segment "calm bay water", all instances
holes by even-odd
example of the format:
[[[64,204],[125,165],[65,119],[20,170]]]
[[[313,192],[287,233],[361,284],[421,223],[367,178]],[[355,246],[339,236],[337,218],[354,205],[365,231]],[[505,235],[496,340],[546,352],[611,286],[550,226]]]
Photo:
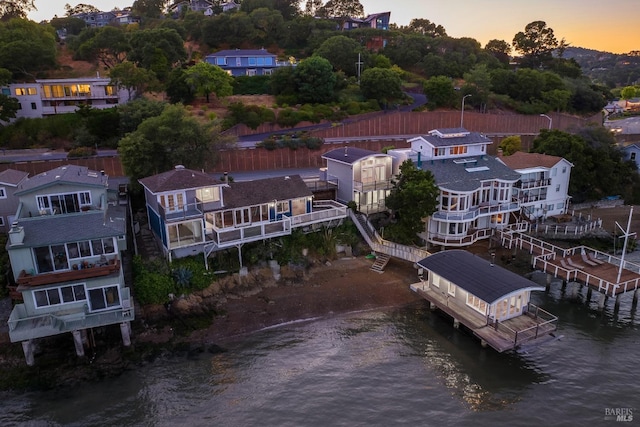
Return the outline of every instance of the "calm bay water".
[[[631,294],[623,297],[617,313],[611,300],[601,313],[595,302],[585,303],[585,291],[575,299],[569,299],[556,283],[550,292],[534,296],[533,301],[560,317],[558,339],[508,355],[481,348],[479,342],[463,331],[453,329],[451,320],[436,312],[429,312],[427,303],[392,311],[370,311],[285,325],[256,333],[240,341],[225,344],[226,352],[217,354],[200,353],[194,357],[170,355],[120,377],[64,390],[15,394],[0,392],[0,425],[40,426],[151,426],[299,426],[486,425],[614,425],[616,421],[606,419],[606,408],[632,408],[635,425],[640,419],[640,323],[631,307]]]

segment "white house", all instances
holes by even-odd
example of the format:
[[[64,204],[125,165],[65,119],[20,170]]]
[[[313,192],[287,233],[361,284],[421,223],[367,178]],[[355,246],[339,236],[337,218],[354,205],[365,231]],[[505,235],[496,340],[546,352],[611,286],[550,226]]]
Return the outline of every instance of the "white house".
[[[440,191],[437,209],[427,220],[424,237],[428,244],[449,247],[460,247],[469,245],[479,240],[490,237],[492,229],[503,228],[516,221],[520,207],[514,196],[514,186],[521,176],[487,153],[487,147],[493,141],[479,133],[461,128],[432,130],[426,134],[410,139],[411,148],[390,150],[388,154],[394,157],[394,173],[398,173],[399,165],[406,160],[412,160],[417,167],[431,172]]]
[[[542,219],[556,215],[567,214],[570,197],[568,192],[572,163],[560,157],[536,153],[529,153],[518,151],[509,156],[498,155],[498,159],[507,166],[520,174],[520,180],[516,183],[513,193],[514,198],[519,202],[523,216],[530,220],[541,218]]]
[[[321,157],[327,161],[327,180],[338,180],[337,200],[343,203],[354,201],[359,212],[370,214],[386,211],[385,201],[392,187],[391,181],[392,175],[393,158],[387,154],[354,147],[345,147],[329,151]]]
[[[638,171],[640,171],[640,144],[631,144],[622,148],[623,156],[624,160],[634,162]]]
[[[12,169],[6,169],[0,173],[0,231],[7,232],[15,217],[15,214],[20,200],[14,194],[19,186],[27,179],[29,173]]]

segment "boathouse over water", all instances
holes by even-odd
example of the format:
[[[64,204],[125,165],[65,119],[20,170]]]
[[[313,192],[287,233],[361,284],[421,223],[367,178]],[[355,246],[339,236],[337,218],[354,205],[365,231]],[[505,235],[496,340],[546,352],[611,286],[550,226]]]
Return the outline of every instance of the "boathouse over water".
[[[411,289],[429,301],[432,309],[438,308],[452,317],[456,328],[461,323],[480,339],[483,345],[488,345],[500,352],[516,348],[524,343],[533,341],[546,336],[557,328],[557,317],[530,303],[531,291],[545,291],[544,287],[537,285],[533,282],[464,250],[448,250],[430,255],[417,263],[421,272],[421,281],[411,285]]]

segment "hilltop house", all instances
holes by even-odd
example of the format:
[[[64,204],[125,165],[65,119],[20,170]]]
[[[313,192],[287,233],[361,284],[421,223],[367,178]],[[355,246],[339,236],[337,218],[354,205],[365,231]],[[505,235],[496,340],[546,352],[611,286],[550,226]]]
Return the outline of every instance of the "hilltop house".
[[[389,155],[369,150],[353,147],[345,147],[329,151],[321,157],[327,161],[327,180],[336,179],[339,183],[337,194],[337,200],[343,203],[354,201],[359,212],[370,214],[386,211],[385,201],[391,189],[392,168],[393,158]]]
[[[233,76],[244,76],[271,75],[276,68],[286,66],[294,66],[296,62],[290,61],[277,61],[276,55],[269,52],[263,48],[261,49],[232,49],[219,51],[206,56],[204,60],[210,64],[218,66]]]
[[[15,118],[41,118],[47,116],[75,112],[82,104],[97,109],[111,108],[128,102],[129,95],[126,89],[120,89],[111,84],[110,78],[87,77],[85,78],[51,79],[37,80],[33,83],[14,83],[2,88],[2,94],[16,98],[19,102],[20,107]]]
[[[384,30],[388,30],[390,22],[390,16],[391,12],[381,12],[368,15],[364,18],[359,18],[349,17],[344,21],[342,29],[346,30],[350,30],[360,28],[370,28]]]
[[[499,150],[498,159],[507,166],[522,175],[513,190],[513,197],[520,205],[522,216],[530,220],[545,219],[552,216],[566,214],[568,209],[570,198],[568,191],[571,169],[574,165],[564,158],[536,153],[516,152],[509,156],[502,156]]]
[[[428,218],[424,237],[428,244],[449,247],[460,247],[469,245],[481,239],[490,237],[492,229],[506,227],[520,210],[519,204],[513,199],[514,187],[520,178],[520,174],[512,170],[493,157],[487,155],[487,147],[493,141],[479,133],[469,131],[463,128],[437,129],[408,140],[412,148],[388,150],[388,154],[395,158],[394,173],[398,173],[399,165],[404,161],[409,159],[420,168],[431,171],[439,188],[438,209]]]
[[[19,186],[28,178],[28,173],[11,169],[6,169],[0,173],[0,232],[7,232],[11,223],[12,223],[18,206],[19,200],[14,194],[18,186]]]
[[[633,162],[636,166],[637,170],[640,171],[640,144],[631,144],[622,148],[623,157],[625,161],[629,161]]]
[[[15,305],[8,320],[11,343],[21,341],[28,365],[34,364],[34,339],[72,332],[77,354],[83,356],[87,329],[119,324],[124,345],[130,345],[130,322],[134,319],[133,303],[123,275],[121,252],[127,249],[126,236],[126,207],[119,204],[117,192],[109,190],[108,176],[83,167],[67,165],[37,175],[20,183],[15,193],[19,203],[9,234],[7,249],[17,290],[22,295],[23,303]]]
[[[204,253],[206,262],[208,255],[215,251],[233,247],[239,248],[245,243],[291,234],[293,228],[311,231],[323,225],[338,225],[347,215],[345,205],[329,200],[313,201],[312,192],[298,175],[271,178],[242,182],[228,182],[220,181],[205,173],[176,166],[173,170],[141,179],[140,183],[144,186],[149,226],[160,243],[165,254],[169,259]]]

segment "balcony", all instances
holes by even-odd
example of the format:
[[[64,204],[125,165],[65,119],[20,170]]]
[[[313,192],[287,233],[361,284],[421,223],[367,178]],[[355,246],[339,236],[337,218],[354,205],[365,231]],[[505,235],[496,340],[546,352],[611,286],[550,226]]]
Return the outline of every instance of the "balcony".
[[[290,219],[292,227],[302,227],[317,223],[328,221],[335,219],[341,219],[346,218],[347,214],[345,205],[331,200],[313,201],[313,212],[305,214],[292,216]]]
[[[377,181],[369,181],[365,182],[355,181],[353,183],[354,187],[354,191],[362,192],[366,192],[378,190],[384,190],[391,189],[392,185],[391,180],[381,180]]]
[[[87,306],[80,308],[33,316],[28,316],[24,304],[19,304],[15,306],[11,313],[8,321],[10,338],[12,342],[22,341],[56,335],[63,333],[131,321],[134,319],[133,301],[128,288],[121,288],[120,292],[121,296],[121,306],[110,310],[92,313],[87,311]]]
[[[526,189],[530,189],[547,187],[551,185],[551,179],[549,178],[545,178],[547,179],[537,180],[525,181],[521,181],[515,184],[516,189],[517,188]]]
[[[262,240],[275,237],[291,234],[291,221],[288,216],[279,221],[260,223],[249,225],[244,227],[207,230],[207,244],[214,243],[216,247],[221,248],[229,247],[244,243]]]
[[[20,286],[33,287],[58,283],[84,280],[97,277],[106,276],[119,273],[121,267],[119,259],[112,259],[105,265],[100,266],[96,264],[89,264],[84,268],[76,270],[70,270],[32,275],[22,270],[16,282]]]
[[[481,204],[480,206],[476,206],[466,211],[453,212],[443,211],[435,212],[432,216],[432,218],[442,221],[458,222],[463,221],[471,221],[481,216],[486,216],[500,213],[513,212],[517,211],[521,208],[518,202],[509,202],[508,203],[490,204]]]
[[[170,210],[166,208],[159,204],[158,209],[160,216],[164,218],[168,222],[184,220],[196,218],[203,216],[203,210],[202,203],[198,202],[186,204],[179,208]]]

